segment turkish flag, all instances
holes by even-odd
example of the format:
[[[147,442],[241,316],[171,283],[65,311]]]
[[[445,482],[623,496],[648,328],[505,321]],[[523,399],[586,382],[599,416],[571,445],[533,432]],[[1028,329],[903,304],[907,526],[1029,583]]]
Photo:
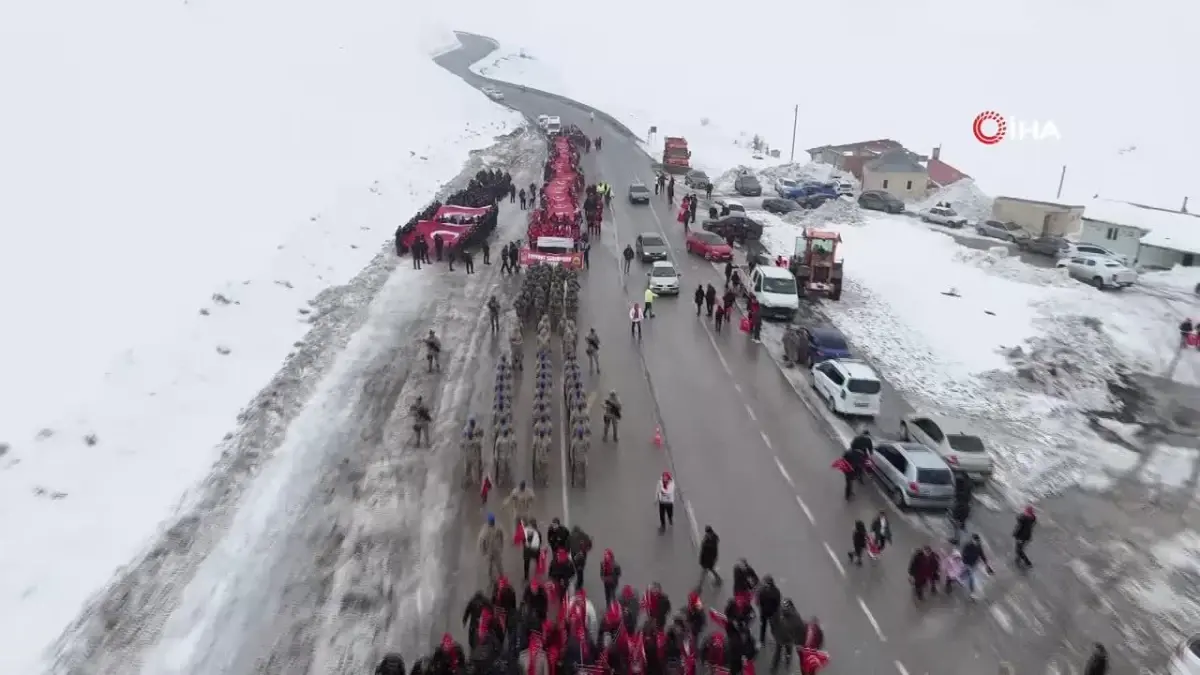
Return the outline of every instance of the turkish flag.
[[[828,653],[824,651],[803,647],[800,651],[801,664],[803,672],[809,675],[813,675],[829,664],[830,658]]]

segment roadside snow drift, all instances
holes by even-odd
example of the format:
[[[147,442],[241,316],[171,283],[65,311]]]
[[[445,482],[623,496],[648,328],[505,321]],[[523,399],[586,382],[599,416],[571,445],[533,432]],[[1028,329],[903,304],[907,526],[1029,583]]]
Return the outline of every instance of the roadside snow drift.
[[[0,672],[36,673],[37,656],[120,565],[132,559],[186,491],[213,464],[216,445],[310,325],[308,301],[327,288],[348,281],[463,162],[469,150],[489,145],[519,120],[433,63],[428,52],[451,45],[453,37],[403,6],[371,0],[332,4],[267,2],[69,3],[29,4],[0,21],[0,78],[9,104],[0,111],[0,217],[8,224],[0,233],[0,287],[10,324],[0,362],[6,385],[0,412],[0,602],[8,608],[0,620],[0,634],[10,637],[0,655]]]

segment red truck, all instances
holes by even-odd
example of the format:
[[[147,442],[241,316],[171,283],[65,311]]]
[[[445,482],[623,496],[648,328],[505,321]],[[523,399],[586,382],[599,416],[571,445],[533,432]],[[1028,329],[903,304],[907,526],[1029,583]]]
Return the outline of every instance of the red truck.
[[[690,153],[686,139],[682,137],[673,137],[667,136],[664,141],[664,148],[662,162],[665,171],[674,174],[686,174],[690,169]]]

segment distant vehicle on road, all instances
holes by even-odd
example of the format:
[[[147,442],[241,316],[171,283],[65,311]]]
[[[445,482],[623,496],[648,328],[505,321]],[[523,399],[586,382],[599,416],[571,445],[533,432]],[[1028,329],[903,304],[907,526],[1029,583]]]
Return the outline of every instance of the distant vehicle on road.
[[[897,214],[905,211],[905,206],[902,201],[889,193],[881,190],[868,190],[859,195],[857,202],[860,207],[865,209]]]
[[[504,100],[504,94],[496,88],[488,86],[481,89],[489,98],[491,98],[494,100]]]
[[[545,130],[550,134],[556,134],[561,132],[561,119],[557,116],[548,116],[544,126]]]
[[[653,263],[651,269],[647,274],[648,286],[653,293],[660,295],[678,295],[680,287],[680,274],[670,261],[661,260]]]
[[[1120,262],[1111,258],[1096,256],[1078,256],[1070,258],[1065,258],[1058,261],[1057,267],[1067,269],[1070,276],[1075,279],[1092,285],[1099,289],[1112,288],[1122,288],[1134,285],[1138,277],[1137,273]]]
[[[1128,265],[1129,263],[1128,256],[1114,252],[1097,244],[1068,242],[1068,249],[1059,257],[1073,257],[1080,256],[1105,257],[1113,259]]]
[[[713,232],[693,230],[689,232],[686,241],[686,249],[689,254],[696,254],[707,260],[722,262],[732,260],[732,250],[728,245],[725,239]]]
[[[1067,256],[1071,249],[1071,243],[1062,237],[1048,236],[1043,236],[1017,242],[1021,250],[1048,256],[1059,258]]]
[[[1030,234],[1019,225],[1012,222],[1003,222],[989,219],[976,224],[975,229],[979,235],[1015,243],[1032,238]]]
[[[800,335],[806,346],[806,352],[801,355],[805,357],[805,364],[814,365],[830,359],[848,359],[852,357],[847,341],[840,331],[828,323],[814,326],[799,328]]]
[[[922,221],[941,225],[954,228],[961,228],[967,224],[967,219],[957,214],[952,208],[943,206],[937,206],[920,211],[919,215]]]
[[[691,188],[699,190],[705,190],[712,184],[710,179],[704,171],[696,170],[691,170],[685,175],[684,182],[685,186]]]
[[[734,184],[734,189],[739,195],[756,197],[762,195],[762,188],[760,182],[753,174],[745,173],[736,178]]]
[[[691,153],[688,147],[688,143],[685,138],[667,136],[664,140],[664,148],[662,162],[664,171],[673,174],[689,174]]]
[[[746,216],[744,212],[732,212],[728,215],[721,216],[716,219],[703,221],[702,229],[716,234],[724,238],[732,237],[736,242],[743,243],[748,240],[757,240],[761,237],[763,230],[762,225]]]
[[[638,257],[642,262],[651,262],[668,259],[668,246],[660,234],[650,232],[641,233],[636,239],[635,244],[635,250]]]
[[[975,482],[986,482],[993,474],[993,460],[981,438],[970,430],[968,426],[958,421],[936,416],[914,413],[904,416],[900,429],[903,440],[921,444],[937,452],[953,470],[965,475]]]
[[[765,211],[776,214],[784,214],[799,210],[802,208],[800,204],[793,200],[780,198],[768,198],[763,200],[762,207]]]
[[[887,442],[877,444],[870,454],[873,475],[895,504],[902,509],[911,508],[946,509],[953,504],[955,492],[955,482],[952,470],[936,452],[917,443]]]
[[[628,199],[631,204],[635,204],[639,203],[648,204],[651,198],[651,193],[644,183],[635,180],[629,187],[628,195]]]
[[[818,395],[834,413],[846,416],[858,416],[872,418],[879,414],[881,401],[882,383],[871,367],[863,361],[854,359],[830,359],[812,366],[813,385]]]

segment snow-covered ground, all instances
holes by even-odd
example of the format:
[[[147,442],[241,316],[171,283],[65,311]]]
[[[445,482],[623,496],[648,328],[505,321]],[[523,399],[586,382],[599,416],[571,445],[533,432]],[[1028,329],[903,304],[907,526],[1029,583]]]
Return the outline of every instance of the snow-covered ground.
[[[434,18],[374,0],[349,3],[70,3],[70,7],[30,4],[0,15],[0,78],[11,104],[0,110],[0,214],[8,225],[0,231],[0,291],[10,324],[0,362],[6,385],[0,413],[0,593],[1,672],[35,673],[40,654],[119,567],[135,558],[224,451],[221,441],[251,410],[239,412],[297,348],[318,314],[341,309],[323,304],[321,292],[348,282],[378,253],[392,233],[459,171],[469,151],[490,145],[521,120],[434,64],[428,56],[457,42]],[[413,91],[439,106],[414,105]]]

